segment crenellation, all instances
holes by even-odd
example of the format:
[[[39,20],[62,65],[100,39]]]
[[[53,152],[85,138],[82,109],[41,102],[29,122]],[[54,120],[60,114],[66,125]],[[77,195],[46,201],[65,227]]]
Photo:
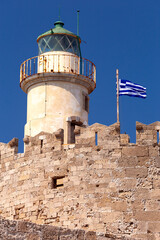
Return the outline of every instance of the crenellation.
[[[159,139],[157,139],[157,130],[159,133],[160,127],[160,122],[156,122],[149,125],[146,125],[139,122],[136,122],[136,132],[137,144],[142,145],[151,145],[155,146],[159,144]]]

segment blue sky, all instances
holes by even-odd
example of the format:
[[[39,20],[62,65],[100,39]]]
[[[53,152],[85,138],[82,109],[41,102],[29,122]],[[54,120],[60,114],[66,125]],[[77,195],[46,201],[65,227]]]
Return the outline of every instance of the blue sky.
[[[23,142],[24,126],[26,122],[26,94],[19,88],[19,78],[20,66],[23,61],[31,57],[38,55],[38,49],[36,40],[39,35],[52,28],[59,15],[59,6],[61,10],[61,19],[65,24],[65,28],[76,33],[77,21],[76,10],[80,9],[80,38],[87,43],[81,43],[82,56],[90,60],[95,63],[97,70],[97,87],[94,92],[90,95],[90,102],[89,125],[98,122],[107,125],[113,124],[116,120],[116,68],[119,68],[120,78],[126,79],[147,87],[147,99],[141,99],[124,96],[120,97],[120,114],[121,132],[129,134],[131,138],[131,142],[135,142],[135,122],[138,121],[148,124],[159,120],[159,110],[158,106],[160,83],[160,75],[159,71],[160,59],[160,0],[101,0],[97,1],[85,0],[78,1],[72,0],[61,0],[57,1],[51,0],[13,0],[0,0],[0,46],[1,50],[0,59],[0,109],[1,113],[0,124],[0,142],[8,142],[14,137],[18,137],[20,142],[20,151],[23,151]]]

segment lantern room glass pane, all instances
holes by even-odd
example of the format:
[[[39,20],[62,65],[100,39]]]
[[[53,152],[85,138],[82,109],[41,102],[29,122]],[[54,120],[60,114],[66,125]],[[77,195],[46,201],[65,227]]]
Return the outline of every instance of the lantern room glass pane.
[[[77,38],[72,36],[61,34],[53,34],[55,35],[51,35],[45,36],[39,40],[38,44],[39,50],[39,55],[46,52],[53,51],[62,51],[69,52],[75,54],[79,56],[80,54],[78,40]]]

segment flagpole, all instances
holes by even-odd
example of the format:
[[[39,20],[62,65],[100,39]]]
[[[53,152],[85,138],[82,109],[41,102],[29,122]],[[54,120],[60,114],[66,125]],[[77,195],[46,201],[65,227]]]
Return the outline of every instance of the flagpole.
[[[120,70],[116,69],[116,73],[117,83],[117,123],[119,123],[119,71]]]

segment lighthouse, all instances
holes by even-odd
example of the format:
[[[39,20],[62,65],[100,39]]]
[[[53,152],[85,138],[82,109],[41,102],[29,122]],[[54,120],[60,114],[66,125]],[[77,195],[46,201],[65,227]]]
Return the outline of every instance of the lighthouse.
[[[64,129],[64,143],[67,144],[74,143],[74,131],[75,125],[82,126],[88,126],[89,100],[89,94],[96,88],[96,67],[92,62],[82,57],[80,45],[81,41],[80,37],[64,28],[64,24],[61,20],[54,23],[54,27],[37,38],[38,48],[38,56],[29,58],[21,64],[20,71],[20,86],[27,95],[27,121],[25,125],[24,134],[26,136],[34,136],[43,131],[44,132],[52,133],[60,129]]]

